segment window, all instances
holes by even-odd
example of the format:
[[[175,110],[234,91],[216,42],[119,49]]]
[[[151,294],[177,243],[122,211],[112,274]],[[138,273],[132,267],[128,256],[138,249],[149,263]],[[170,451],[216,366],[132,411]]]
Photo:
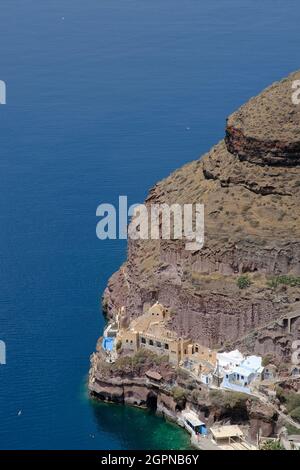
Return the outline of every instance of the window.
[[[157,342],[156,345],[157,347],[161,348],[161,342]]]
[[[241,379],[244,380],[244,376],[242,375],[241,374]]]
[[[153,340],[150,339],[149,341],[149,345],[153,346]]]
[[[142,337],[141,339],[141,343],[146,344],[146,339]]]
[[[165,347],[165,349],[168,350],[169,348],[169,346],[166,342]]]
[[[195,352],[198,353],[199,349],[197,345],[195,348]]]

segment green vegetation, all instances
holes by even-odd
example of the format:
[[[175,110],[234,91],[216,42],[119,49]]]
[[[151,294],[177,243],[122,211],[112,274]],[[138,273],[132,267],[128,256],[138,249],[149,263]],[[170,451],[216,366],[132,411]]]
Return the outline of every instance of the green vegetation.
[[[285,362],[281,362],[278,366],[278,370],[281,374],[288,371],[289,369],[288,364]]]
[[[261,450],[284,450],[284,449],[279,440],[268,440],[264,442],[261,448]]]
[[[225,395],[226,398],[225,402],[227,407],[233,408],[238,407],[243,407],[245,406],[248,399],[248,396],[245,394],[238,392],[230,392]]]
[[[291,435],[295,435],[300,434],[300,429],[299,429],[292,425],[288,423],[285,424],[288,434]]]
[[[251,283],[251,282],[248,276],[244,275],[242,276],[240,276],[237,280],[237,284],[240,289],[244,289],[250,287]]]
[[[283,389],[279,386],[278,385],[275,389],[276,393],[276,397],[280,402],[281,403],[285,403],[286,401],[286,395]]]
[[[163,363],[168,363],[168,356],[164,355],[158,355],[148,350],[144,349],[141,349],[136,352],[134,356],[132,356],[132,363],[137,366],[142,365],[146,363],[150,363],[153,365],[159,365]]]
[[[290,416],[296,421],[300,422],[300,393],[292,392],[285,392],[282,388],[278,386],[276,389],[276,395],[280,402],[285,404],[287,410]]]
[[[238,392],[232,392],[230,391],[224,392],[220,390],[209,390],[209,396],[211,401],[214,406],[218,406],[226,408],[244,408],[249,397],[245,394]]]
[[[193,391],[196,387],[197,389],[198,384],[196,380],[192,379],[189,379],[185,384],[185,388],[190,391]]]
[[[292,287],[295,287],[300,286],[300,277],[298,276],[284,275],[274,277],[269,281],[268,282],[268,286],[272,288],[276,288],[280,285],[284,285]]]
[[[148,350],[144,349],[140,349],[133,355],[128,355],[122,356],[117,359],[115,363],[109,363],[101,362],[101,369],[103,373],[123,376],[129,373],[139,374],[143,370],[144,370],[153,366],[158,366],[162,364],[168,364],[168,356],[160,356]]]
[[[300,406],[297,407],[290,412],[290,415],[295,421],[300,422]]]
[[[290,413],[295,409],[300,407],[300,393],[291,392],[286,395],[286,406],[289,413]]]
[[[271,363],[273,362],[274,358],[275,357],[271,354],[268,354],[262,358],[262,366],[265,367]]]
[[[190,377],[189,373],[185,370],[179,367],[176,372],[177,374],[177,379],[180,381],[186,381],[190,379]]]

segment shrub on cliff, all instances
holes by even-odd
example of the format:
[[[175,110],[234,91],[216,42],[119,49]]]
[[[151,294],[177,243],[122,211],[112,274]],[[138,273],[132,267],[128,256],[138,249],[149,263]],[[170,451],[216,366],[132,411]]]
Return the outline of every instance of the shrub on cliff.
[[[237,408],[235,407],[244,408],[246,407],[246,403],[249,397],[245,394],[238,392],[226,392],[225,395],[225,406],[232,408]]]
[[[274,355],[272,354],[269,354],[265,355],[262,359],[262,366],[265,367],[272,363],[274,363]]]
[[[297,407],[291,411],[290,416],[295,420],[298,422],[300,422],[300,406]]]
[[[295,287],[300,286],[300,277],[298,276],[283,275],[274,277],[269,281],[268,282],[268,286],[272,288],[276,288],[280,285],[290,286],[291,287]]]
[[[261,447],[261,450],[284,450],[284,449],[279,440],[268,440],[264,442]]]
[[[209,395],[212,405],[221,407],[222,408],[245,408],[246,403],[249,398],[247,395],[239,392],[224,391],[218,390],[210,390]]]
[[[132,358],[129,356],[124,356],[119,358],[118,358],[115,363],[111,364],[110,367],[112,371],[117,373],[120,372],[125,372],[129,371],[133,369]]]
[[[285,403],[286,401],[287,396],[282,387],[278,386],[276,386],[275,389],[276,393],[276,397],[280,402],[281,403]]]
[[[300,429],[299,429],[292,425],[288,423],[285,423],[285,426],[289,435],[293,434],[294,435],[299,435],[300,433]]]
[[[133,355],[125,355],[118,358],[115,363],[110,364],[102,362],[101,367],[102,372],[106,375],[110,372],[112,375],[119,376],[123,376],[127,374],[132,375],[138,375],[144,372],[153,366],[160,366],[164,364],[168,365],[168,360],[167,356],[159,356],[152,352],[144,349],[141,349]]]
[[[242,276],[240,276],[237,280],[237,284],[240,289],[244,289],[250,287],[251,283],[251,282],[248,276],[244,275]]]
[[[300,409],[300,393],[291,392],[287,394],[286,399],[286,406],[289,413],[298,408]]]
[[[246,421],[249,419],[248,406],[249,396],[245,394],[237,392],[226,391],[216,390],[210,390],[209,395],[211,404],[219,414],[219,419],[230,419],[233,423],[236,422]],[[252,397],[250,401],[253,401]]]
[[[156,366],[160,365],[164,363],[168,363],[168,357],[164,355],[158,355],[151,351],[144,349],[140,349],[131,357],[134,370],[138,371],[139,370],[144,366],[145,366],[149,367],[157,365]]]
[[[282,387],[278,386],[276,388],[276,396],[279,400],[281,404],[282,402],[286,407],[287,411],[294,420],[300,421],[300,393],[292,392],[285,392]]]

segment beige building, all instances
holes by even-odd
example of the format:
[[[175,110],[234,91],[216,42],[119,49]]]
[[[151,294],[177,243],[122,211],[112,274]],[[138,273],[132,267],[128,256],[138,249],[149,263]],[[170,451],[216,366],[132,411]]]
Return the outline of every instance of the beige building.
[[[211,385],[213,381],[213,375],[216,365],[216,352],[198,343],[190,343],[187,348],[187,354],[182,361],[180,365],[184,369],[191,373],[196,377],[203,383],[207,385]]]
[[[125,309],[121,310],[117,319],[118,326],[117,343],[121,341],[121,346],[124,351],[135,352],[139,349],[144,348],[159,354],[168,356],[170,362],[176,365],[188,354],[188,347],[190,344],[190,340],[178,337],[176,333],[170,330],[166,327],[166,323],[170,318],[170,313],[166,308],[157,302],[146,313],[131,321],[128,325]]]
[[[222,450],[257,450],[256,447],[246,441],[243,434],[242,430],[236,425],[222,425],[224,426],[212,427],[211,432],[213,440]]]
[[[198,343],[193,343],[190,339],[179,337],[176,332],[172,331],[167,328],[167,324],[170,319],[170,311],[162,305],[157,302],[146,310],[144,314],[130,321],[130,320],[123,306],[116,318],[117,331],[116,342],[124,352],[134,353],[143,348],[155,352],[156,354],[167,355],[172,364],[185,368],[201,379],[203,383],[208,384],[212,382],[212,374],[216,364],[216,352]]]
[[[190,343],[188,347],[188,357],[191,358],[200,362],[202,361],[210,363],[214,365],[216,364],[217,353],[214,351],[198,343]]]

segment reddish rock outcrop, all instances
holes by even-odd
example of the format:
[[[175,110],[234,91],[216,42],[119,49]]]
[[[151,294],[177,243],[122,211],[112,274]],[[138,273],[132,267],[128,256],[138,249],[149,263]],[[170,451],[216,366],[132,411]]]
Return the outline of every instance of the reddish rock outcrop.
[[[300,72],[296,72],[280,82],[275,83],[269,87],[257,97],[253,98],[236,112],[228,118],[227,122],[225,142],[229,151],[234,155],[238,156],[240,160],[247,160],[253,163],[264,165],[271,165],[292,166],[300,164],[300,130],[299,126],[300,118],[300,107],[294,105],[292,101],[293,92],[293,83],[300,79]]]
[[[294,321],[287,327],[287,319],[291,313],[300,310],[300,292],[299,285],[270,286],[270,278],[281,275],[300,276],[300,155],[299,151],[300,135],[300,107],[292,103],[292,82],[300,77],[300,71],[281,81],[276,83],[228,118],[225,138],[200,159],[186,165],[152,188],[146,201],[148,205],[152,203],[203,203],[205,207],[205,243],[201,250],[192,252],[185,249],[185,240],[129,240],[127,262],[111,277],[104,295],[103,306],[110,317],[124,304],[132,317],[142,314],[145,304],[158,300],[172,310],[173,314],[170,326],[180,334],[188,334],[192,338],[212,347],[223,347],[240,341],[240,346],[261,353],[273,352],[279,356],[289,358],[292,340],[299,337],[299,322]],[[250,288],[240,289],[237,284],[238,277],[246,274],[251,282]]]

